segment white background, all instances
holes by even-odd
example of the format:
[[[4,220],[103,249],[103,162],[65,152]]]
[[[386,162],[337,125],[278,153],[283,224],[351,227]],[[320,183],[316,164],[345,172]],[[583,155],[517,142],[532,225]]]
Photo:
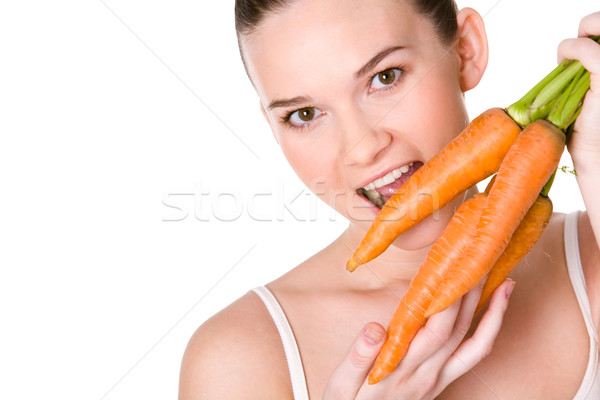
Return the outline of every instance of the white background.
[[[258,102],[239,59],[233,24],[233,1],[150,0],[22,1],[0,4],[0,352],[0,399],[176,399],[180,359],[190,335],[203,321],[254,286],[276,278],[335,238],[346,226],[345,221],[312,197],[286,164],[259,111]],[[579,18],[597,9],[597,0],[580,1],[464,0],[459,6],[475,6],[484,17],[491,46],[488,71],[480,86],[467,95],[471,117],[490,107],[509,105],[554,67],[559,40],[576,35]],[[556,210],[564,212],[583,208],[573,175],[559,174],[552,192]]]

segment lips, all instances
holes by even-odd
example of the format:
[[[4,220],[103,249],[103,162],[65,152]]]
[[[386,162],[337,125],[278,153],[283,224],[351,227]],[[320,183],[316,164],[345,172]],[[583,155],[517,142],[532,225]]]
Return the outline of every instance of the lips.
[[[357,189],[357,193],[365,197],[378,208],[381,209],[384,205],[398,190],[408,179],[411,175],[423,165],[423,163],[419,161],[415,161],[393,170],[382,177],[378,178],[361,188]]]

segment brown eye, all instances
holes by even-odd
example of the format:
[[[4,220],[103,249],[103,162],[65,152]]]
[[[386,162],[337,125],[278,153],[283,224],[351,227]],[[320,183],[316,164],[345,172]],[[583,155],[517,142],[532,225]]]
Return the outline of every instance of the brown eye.
[[[320,117],[323,113],[321,110],[315,107],[303,107],[305,108],[298,109],[290,113],[286,118],[289,124],[296,127],[301,127],[310,125],[313,121]]]
[[[390,68],[380,72],[373,76],[371,80],[370,86],[370,90],[374,91],[380,89],[391,87],[399,80],[400,76],[403,71],[401,68]]]
[[[388,69],[377,74],[378,79],[381,83],[385,85],[389,85],[393,83],[395,81],[396,75],[394,69]]]
[[[299,119],[305,122],[311,121],[315,116],[315,109],[312,107],[309,107],[298,110],[298,115]]]

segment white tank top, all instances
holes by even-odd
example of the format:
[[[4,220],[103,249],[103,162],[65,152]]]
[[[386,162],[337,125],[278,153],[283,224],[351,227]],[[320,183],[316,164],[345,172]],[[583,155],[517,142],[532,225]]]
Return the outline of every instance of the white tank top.
[[[573,400],[600,400],[600,371],[598,333],[592,321],[590,307],[580,259],[577,232],[577,218],[580,212],[574,212],[567,215],[564,230],[564,242],[567,268],[587,329],[590,339],[590,352],[588,365],[581,384]],[[309,400],[308,391],[303,367],[298,347],[293,332],[281,307],[271,292],[266,287],[262,286],[252,289],[263,301],[273,319],[281,337],[287,361],[295,400]]]
[[[579,212],[574,212],[567,215],[565,222],[564,232],[565,254],[567,267],[572,285],[574,289],[587,329],[590,340],[590,352],[588,365],[579,389],[573,400],[600,400],[600,370],[599,357],[598,334],[592,319],[590,306],[580,258],[578,241],[577,224]]]
[[[309,400],[308,391],[302,363],[297,344],[291,327],[280,305],[272,293],[264,286],[252,289],[263,301],[275,324],[281,337],[288,366],[294,397],[295,400]]]

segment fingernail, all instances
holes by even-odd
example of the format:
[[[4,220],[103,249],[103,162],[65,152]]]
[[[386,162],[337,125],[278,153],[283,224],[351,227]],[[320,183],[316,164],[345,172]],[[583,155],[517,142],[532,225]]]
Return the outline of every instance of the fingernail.
[[[371,328],[367,328],[364,333],[364,337],[366,342],[372,345],[375,345],[381,342],[385,334],[386,333],[379,330]]]
[[[505,292],[507,300],[511,295],[513,290],[516,283],[514,280],[509,279],[510,281],[510,282],[507,288],[506,287],[506,292]]]

